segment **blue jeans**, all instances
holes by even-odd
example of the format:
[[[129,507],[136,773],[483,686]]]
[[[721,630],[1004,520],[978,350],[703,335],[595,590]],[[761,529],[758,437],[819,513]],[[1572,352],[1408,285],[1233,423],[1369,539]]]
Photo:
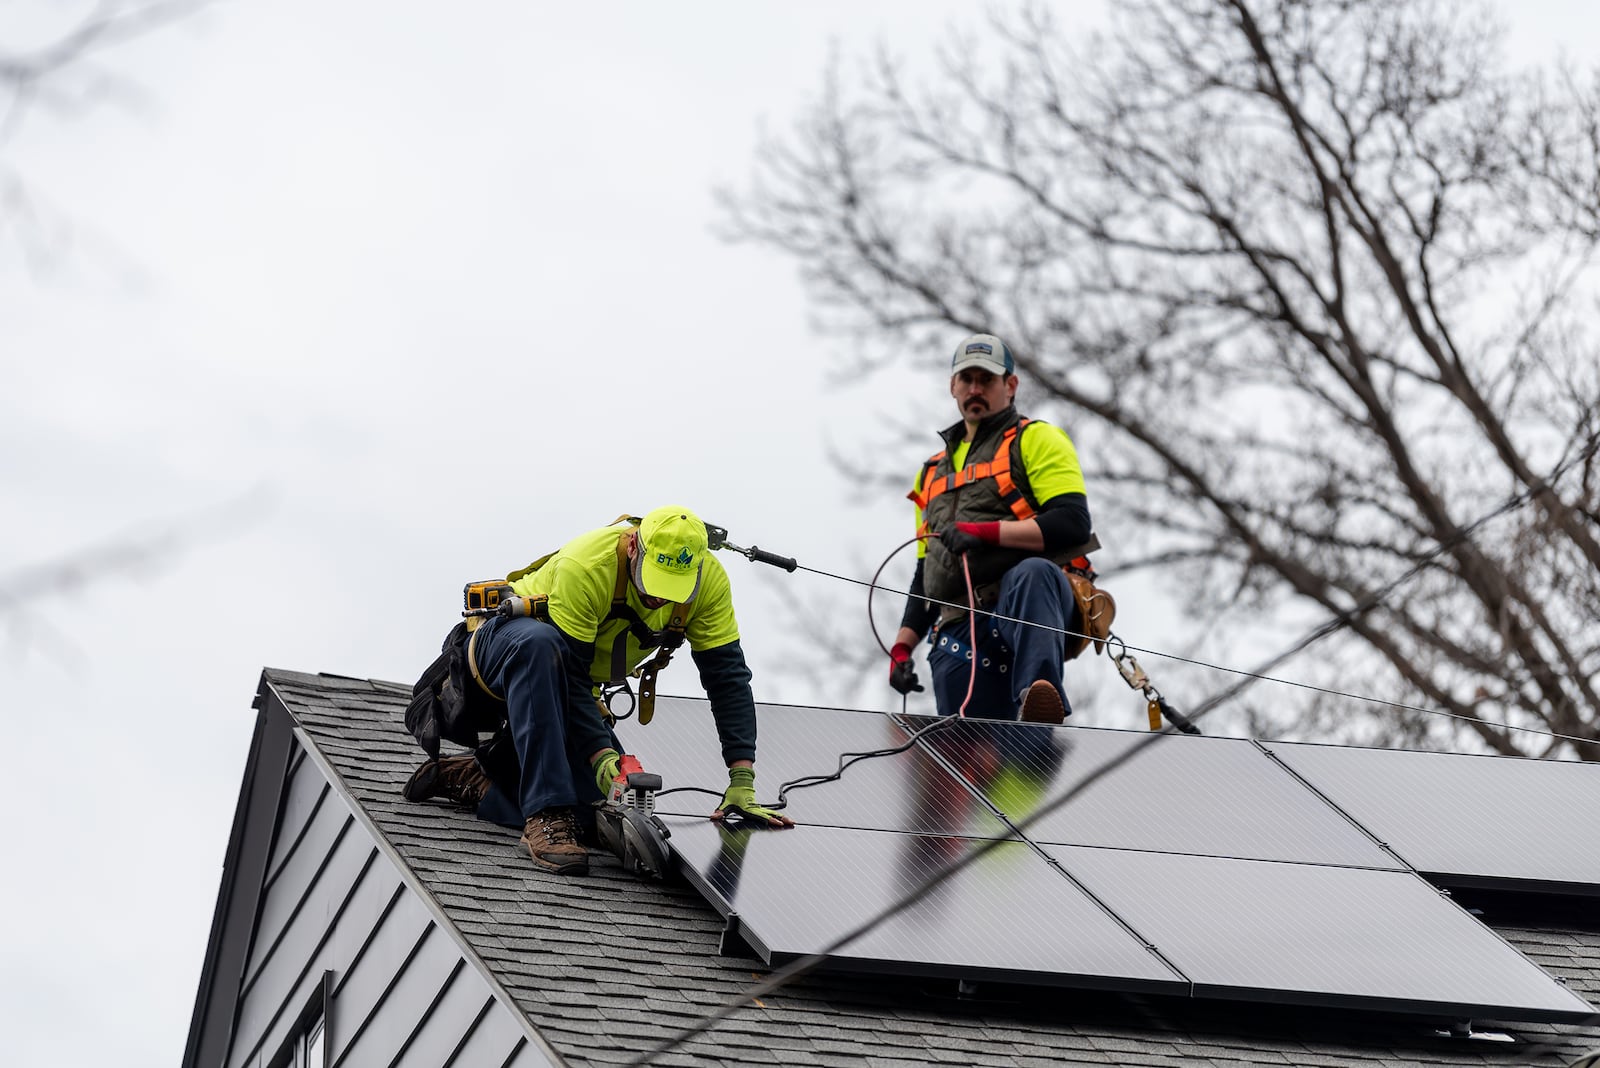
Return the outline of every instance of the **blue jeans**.
[[[971,681],[972,695],[966,711],[969,716],[1013,720],[1019,717],[1022,693],[1035,681],[1043,679],[1060,691],[1068,716],[1072,710],[1061,687],[1067,631],[1073,629],[1076,605],[1069,582],[1059,566],[1040,556],[1022,561],[1003,575],[993,616],[979,612],[976,617],[977,643],[974,659],[967,616],[943,626],[930,635],[929,661],[938,715],[953,715],[960,709]]]
[[[488,620],[478,631],[474,651],[479,673],[492,690],[505,699],[509,726],[519,764],[519,796],[510,799],[499,787],[491,787],[476,810],[480,818],[521,829],[526,819],[550,807],[574,806],[583,825],[592,826],[591,803],[601,799],[588,762],[590,754],[569,752],[566,724],[569,714],[594,715],[589,709],[568,710],[567,643],[555,626],[531,618],[497,619]],[[613,732],[610,744],[620,752],[620,746]]]

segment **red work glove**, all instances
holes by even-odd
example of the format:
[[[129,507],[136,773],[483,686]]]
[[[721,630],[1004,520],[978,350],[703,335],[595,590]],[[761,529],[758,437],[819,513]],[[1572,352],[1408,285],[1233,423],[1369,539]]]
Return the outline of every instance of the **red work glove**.
[[[958,556],[986,544],[998,544],[1000,535],[998,520],[989,522],[958,522],[953,530],[947,530],[941,534],[941,540],[947,550]]]
[[[891,661],[891,669],[889,679],[891,687],[903,695],[913,692],[921,692],[924,688],[920,683],[916,675],[909,645],[904,642],[897,642],[890,651]]]

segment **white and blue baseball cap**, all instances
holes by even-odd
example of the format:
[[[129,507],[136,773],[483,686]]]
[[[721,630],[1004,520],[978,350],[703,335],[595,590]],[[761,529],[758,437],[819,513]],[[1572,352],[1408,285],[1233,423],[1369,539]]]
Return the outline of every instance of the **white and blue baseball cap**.
[[[977,334],[968,337],[957,346],[953,355],[951,373],[955,375],[968,368],[978,368],[1000,376],[1009,376],[1015,374],[1015,362],[1009,347],[998,337],[988,334]]]

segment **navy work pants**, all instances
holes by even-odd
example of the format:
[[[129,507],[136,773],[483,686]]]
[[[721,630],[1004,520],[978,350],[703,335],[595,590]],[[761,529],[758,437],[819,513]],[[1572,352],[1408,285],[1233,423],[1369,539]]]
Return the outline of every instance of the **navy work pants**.
[[[478,670],[489,687],[506,701],[507,718],[519,766],[518,796],[511,798],[497,786],[488,791],[476,812],[483,819],[520,828],[526,819],[550,807],[576,806],[581,823],[592,827],[592,802],[601,800],[588,761],[590,754],[571,752],[567,743],[567,717],[574,714],[593,715],[591,709],[568,710],[569,677],[566,640],[554,625],[529,618],[495,618],[480,627],[474,649]],[[621,751],[613,733],[610,744]]]
[[[968,616],[939,627],[932,635],[929,661],[937,713],[953,716],[961,707],[971,681],[972,695],[966,707],[966,715],[994,719],[1018,719],[1022,693],[1036,680],[1044,679],[1060,691],[1068,716],[1072,711],[1062,687],[1066,631],[1075,629],[1076,605],[1069,582],[1058,565],[1040,556],[1022,561],[1003,575],[993,615],[976,614],[977,643],[973,649]]]

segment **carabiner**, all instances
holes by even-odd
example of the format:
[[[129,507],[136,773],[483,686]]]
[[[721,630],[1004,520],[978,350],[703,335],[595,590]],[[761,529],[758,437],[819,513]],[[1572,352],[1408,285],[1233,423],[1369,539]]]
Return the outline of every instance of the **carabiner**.
[[[601,691],[601,702],[614,721],[620,721],[632,717],[637,706],[637,701],[631,688],[626,679],[618,683],[610,683],[602,684]],[[612,702],[618,694],[626,694],[629,701],[629,708],[623,713],[617,714],[612,706]]]

